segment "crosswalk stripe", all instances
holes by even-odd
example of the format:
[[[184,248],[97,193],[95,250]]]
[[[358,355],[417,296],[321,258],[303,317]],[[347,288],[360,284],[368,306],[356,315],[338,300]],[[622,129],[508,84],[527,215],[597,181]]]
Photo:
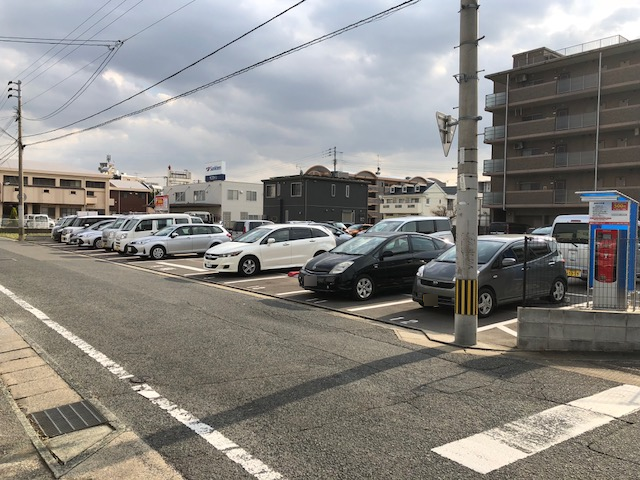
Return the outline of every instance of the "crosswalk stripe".
[[[618,418],[640,410],[640,387],[629,385],[622,385],[597,394],[546,410],[539,413],[469,437],[434,448],[432,451],[479,473],[485,474],[522,459],[608,423]]]

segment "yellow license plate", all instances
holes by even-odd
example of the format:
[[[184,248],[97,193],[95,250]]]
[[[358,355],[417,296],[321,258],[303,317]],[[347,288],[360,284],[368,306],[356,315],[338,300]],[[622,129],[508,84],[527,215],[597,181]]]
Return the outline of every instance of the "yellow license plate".
[[[567,269],[566,272],[568,277],[581,277],[581,270],[579,269]]]

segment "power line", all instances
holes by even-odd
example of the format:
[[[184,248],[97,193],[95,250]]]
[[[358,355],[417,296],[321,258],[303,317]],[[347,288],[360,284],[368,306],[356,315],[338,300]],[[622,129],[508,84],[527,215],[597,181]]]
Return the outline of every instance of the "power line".
[[[92,40],[76,39],[72,40],[62,39],[40,38],[34,37],[16,37],[0,36],[0,43],[16,43],[39,44],[66,45],[77,45],[88,46],[107,47],[111,46],[116,40]]]
[[[307,0],[300,0],[300,1],[245,33],[208,54],[167,77],[131,96],[123,100],[89,116],[76,121],[61,127],[37,134],[28,135],[24,137],[30,137],[39,136],[60,131],[87,120],[95,117],[139,96],[168,80],[175,77],[194,66],[247,36],[283,15],[294,8],[305,2]]]
[[[120,116],[93,126],[59,136],[50,139],[34,142],[28,145],[35,145],[50,142],[99,128],[131,116],[135,116],[148,111],[167,104],[178,99],[186,97],[215,85],[222,83],[237,76],[311,46],[322,42],[374,21],[378,20],[420,1],[421,0],[406,0],[406,1],[377,14],[371,16],[342,28],[290,49],[268,58],[201,86],[152,105],[146,107]],[[29,135],[31,137],[45,134],[60,130],[67,127],[62,127],[61,128],[39,134]],[[124,102],[124,101],[109,107],[109,109]],[[74,125],[82,120],[66,126]],[[92,118],[96,114],[86,118]]]

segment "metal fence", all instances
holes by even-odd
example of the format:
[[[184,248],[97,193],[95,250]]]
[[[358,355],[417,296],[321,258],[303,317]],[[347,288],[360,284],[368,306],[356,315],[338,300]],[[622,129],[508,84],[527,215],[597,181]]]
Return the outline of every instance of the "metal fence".
[[[579,309],[594,309],[640,311],[640,255],[637,242],[623,238],[609,243],[600,241],[594,253],[595,270],[593,284],[589,287],[590,270],[590,247],[588,243],[559,244],[564,259],[567,276],[566,294],[563,300],[559,302],[554,300],[553,295],[554,270],[550,267],[544,268],[536,258],[531,258],[530,248],[525,248],[525,258],[523,266],[522,299],[521,306],[554,306],[564,307],[569,306]],[[624,278],[617,278],[622,275],[633,248],[635,252],[635,262]],[[540,292],[545,292],[545,287],[549,293],[540,296]],[[526,236],[525,245],[532,237]]]

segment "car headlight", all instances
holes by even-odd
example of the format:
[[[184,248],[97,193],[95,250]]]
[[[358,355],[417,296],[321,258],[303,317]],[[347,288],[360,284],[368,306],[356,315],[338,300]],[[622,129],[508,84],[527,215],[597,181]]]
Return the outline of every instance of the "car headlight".
[[[347,269],[353,264],[353,261],[346,261],[340,263],[333,267],[329,273],[330,274],[338,274],[342,273]]]
[[[108,238],[114,238],[116,233],[115,231],[112,231],[108,233]]]
[[[421,265],[418,269],[416,273],[416,276],[421,277],[423,275],[424,269],[426,265]]]
[[[125,232],[123,232],[120,236],[121,239],[127,238],[128,234]]]
[[[218,257],[224,258],[229,257],[234,257],[240,255],[242,252],[242,250],[238,250],[238,251],[229,252],[227,253],[223,253],[219,254],[215,253]]]

